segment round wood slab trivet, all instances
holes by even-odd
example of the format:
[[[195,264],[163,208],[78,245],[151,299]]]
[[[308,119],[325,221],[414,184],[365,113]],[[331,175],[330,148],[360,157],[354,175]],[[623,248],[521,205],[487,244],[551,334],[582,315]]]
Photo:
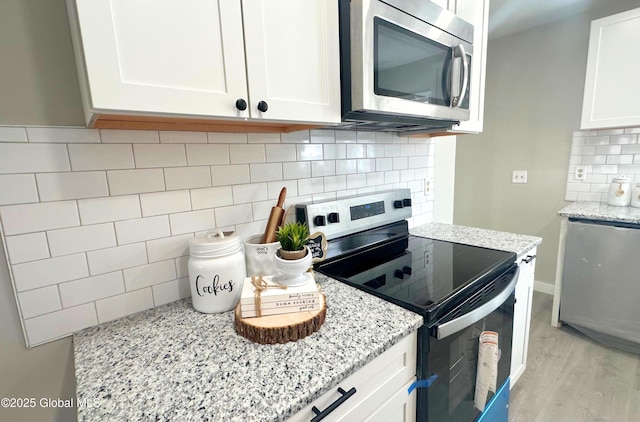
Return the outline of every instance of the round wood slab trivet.
[[[235,329],[238,334],[252,341],[262,344],[269,344],[284,343],[301,339],[319,330],[326,318],[326,300],[324,295],[320,294],[320,301],[321,306],[320,310],[247,318],[241,318],[240,303],[235,307]]]

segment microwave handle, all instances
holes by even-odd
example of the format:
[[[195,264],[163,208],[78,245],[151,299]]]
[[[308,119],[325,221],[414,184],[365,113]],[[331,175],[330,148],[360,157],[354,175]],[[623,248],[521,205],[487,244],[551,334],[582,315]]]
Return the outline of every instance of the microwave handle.
[[[435,326],[437,339],[440,340],[465,329],[491,313],[501,306],[514,290],[518,279],[520,268],[516,266],[516,270],[509,284],[496,296],[480,307],[475,309],[470,312],[450,321]]]
[[[463,80],[462,85],[458,94],[452,96],[451,105],[453,107],[458,107],[463,101],[466,94],[467,87],[469,80],[469,67],[465,50],[463,45],[459,44],[458,46],[454,48],[453,54],[454,60],[456,57],[460,57],[462,64],[462,72]],[[459,75],[452,75],[452,80],[459,80]],[[456,70],[456,66],[452,66],[452,72]]]

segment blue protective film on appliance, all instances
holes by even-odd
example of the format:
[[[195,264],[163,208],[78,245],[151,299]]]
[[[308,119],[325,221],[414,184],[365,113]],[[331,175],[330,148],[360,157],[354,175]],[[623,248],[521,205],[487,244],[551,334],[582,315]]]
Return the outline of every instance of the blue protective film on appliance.
[[[412,391],[417,388],[429,388],[438,377],[438,375],[434,374],[426,380],[422,380],[416,381],[409,386],[408,390],[408,394],[411,394]]]

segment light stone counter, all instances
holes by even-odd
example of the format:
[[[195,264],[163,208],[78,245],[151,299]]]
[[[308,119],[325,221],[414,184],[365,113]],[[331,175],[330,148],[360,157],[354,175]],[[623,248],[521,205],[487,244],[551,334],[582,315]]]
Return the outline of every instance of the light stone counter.
[[[606,203],[594,202],[573,202],[558,212],[559,216],[584,219],[606,221],[640,224],[640,208],[630,207],[620,207],[607,205]]]
[[[542,238],[534,236],[497,231],[464,226],[439,223],[429,223],[411,229],[410,232],[415,235],[441,240],[513,252],[515,252],[519,258],[542,242]]]
[[[193,310],[190,298],[82,331],[74,335],[74,348],[78,404],[87,402],[88,406],[78,406],[78,421],[137,421],[141,420],[182,421],[280,421],[288,418],[422,325],[423,317],[317,273],[317,280],[322,286],[327,296],[327,314],[325,322],[319,331],[299,341],[274,345],[258,345],[236,334],[233,325],[233,311],[217,314],[202,314]]]

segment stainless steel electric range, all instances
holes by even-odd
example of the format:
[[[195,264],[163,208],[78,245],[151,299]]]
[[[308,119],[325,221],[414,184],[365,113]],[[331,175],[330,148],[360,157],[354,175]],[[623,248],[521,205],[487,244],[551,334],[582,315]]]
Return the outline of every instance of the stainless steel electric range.
[[[327,259],[315,265],[315,270],[319,272],[422,315],[425,323],[418,331],[417,392],[417,420],[430,422],[487,420],[495,421],[506,420],[506,405],[486,406],[497,414],[490,415],[488,410],[481,412],[473,405],[478,355],[478,337],[485,330],[496,331],[499,336],[500,358],[498,364],[497,385],[502,387],[488,400],[507,402],[513,325],[514,293],[518,272],[515,253],[419,237],[409,233],[407,218],[411,217],[412,201],[408,188],[312,204],[296,206],[296,219],[307,223],[312,231],[323,231],[329,240]]]

